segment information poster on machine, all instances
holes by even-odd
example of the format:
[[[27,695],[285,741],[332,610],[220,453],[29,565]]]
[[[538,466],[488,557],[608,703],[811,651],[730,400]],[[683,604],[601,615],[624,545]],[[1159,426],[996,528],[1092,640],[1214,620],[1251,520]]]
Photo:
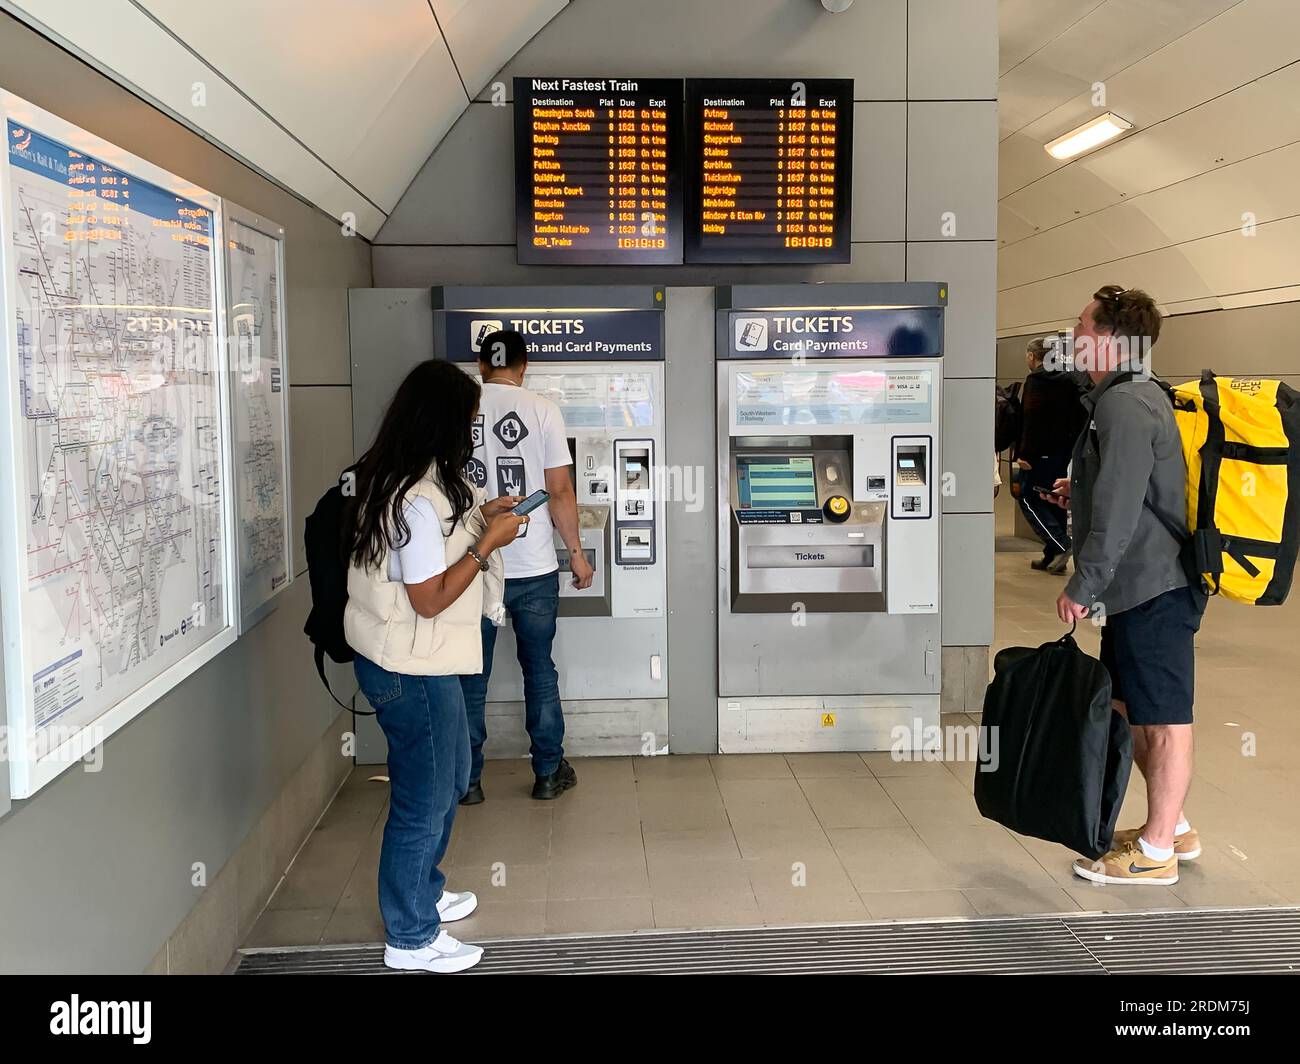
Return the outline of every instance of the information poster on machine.
[[[288,507],[287,388],[282,307],[283,229],[226,204],[226,274],[232,368],[232,434],[237,510],[236,537],[239,561],[241,625],[246,628],[266,613],[274,597],[290,583],[290,528]]]
[[[547,374],[543,372],[529,372],[527,387],[560,406],[566,428],[576,430],[595,428],[603,429],[648,428],[654,426],[653,379],[649,373],[631,371],[612,374]]]
[[[681,262],[681,80],[672,79],[578,78],[514,78],[517,256],[521,264],[669,264]]]
[[[227,551],[222,379],[215,337],[217,307],[213,209],[69,145],[56,130],[86,141],[89,136],[48,116],[57,129],[44,132],[14,118],[15,99],[6,97],[6,119],[9,232],[4,233],[11,329],[3,344],[14,449],[5,462],[4,506],[19,540],[4,544],[6,675],[10,696],[9,756],[19,797],[40,785],[31,766],[69,742],[83,743],[130,703],[157,697],[163,673],[229,634],[226,605]]]
[[[686,88],[685,262],[709,263],[849,263],[852,170],[853,83],[851,79],[687,79]]]
[[[737,427],[834,425],[841,426],[927,422],[931,420],[931,370],[895,371],[775,368],[736,372],[732,405]]]

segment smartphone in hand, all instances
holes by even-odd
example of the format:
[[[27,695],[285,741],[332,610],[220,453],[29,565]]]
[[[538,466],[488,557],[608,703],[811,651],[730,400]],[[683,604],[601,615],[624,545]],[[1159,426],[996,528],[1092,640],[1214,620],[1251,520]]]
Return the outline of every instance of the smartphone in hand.
[[[550,497],[548,492],[544,489],[539,489],[528,496],[511,509],[512,513],[521,516],[527,515],[547,502]]]

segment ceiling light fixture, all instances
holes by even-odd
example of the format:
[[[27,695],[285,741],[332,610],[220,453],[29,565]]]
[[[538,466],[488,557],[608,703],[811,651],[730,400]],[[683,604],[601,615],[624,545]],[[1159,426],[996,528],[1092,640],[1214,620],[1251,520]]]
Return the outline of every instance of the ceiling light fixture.
[[[1045,145],[1045,150],[1054,158],[1061,160],[1069,159],[1098,147],[1133,128],[1132,123],[1110,112],[1107,112],[1066,133]]]

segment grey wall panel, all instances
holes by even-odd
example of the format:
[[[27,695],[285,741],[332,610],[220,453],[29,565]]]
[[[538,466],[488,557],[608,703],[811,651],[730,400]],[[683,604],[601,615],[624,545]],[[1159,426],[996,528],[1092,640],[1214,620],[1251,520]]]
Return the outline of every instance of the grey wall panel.
[[[500,74],[510,92],[513,75],[604,75],[744,77],[853,77],[857,99],[904,99],[906,92],[907,30],[906,0],[863,0],[844,13],[833,16],[812,0],[620,0],[575,0],[515,56]],[[490,98],[490,84],[479,99]]]
[[[1246,375],[1282,377],[1300,372],[1300,360],[1296,354],[1296,337],[1300,335],[1300,302],[1289,302],[1166,317],[1153,353],[1157,372],[1168,379],[1178,381],[1197,377],[1202,369],[1210,368],[1223,375]],[[997,371],[999,380],[1024,377],[1023,348],[1035,334],[999,337]],[[1088,301],[1090,293],[1080,291],[1080,308]]]
[[[1035,336],[998,337],[996,349],[996,373],[999,384],[1023,379],[1028,370],[1025,360],[1026,347]]]
[[[994,241],[913,242],[907,244],[907,280],[912,281],[943,281],[949,284],[948,306],[945,316],[944,378],[993,376],[995,369],[995,326],[997,249]]]
[[[853,153],[852,239],[856,241],[905,240],[907,131],[906,103],[900,102],[860,102],[855,105]]]
[[[357,235],[345,235],[335,223],[318,216],[310,226],[286,227],[285,247],[286,297],[286,324],[289,358],[289,384],[347,385],[350,381],[347,336],[347,308],[344,294],[351,287],[371,285],[370,246]]]
[[[993,635],[994,572],[992,564],[994,529],[993,513],[948,514],[943,518],[941,554],[942,640],[943,646],[978,646],[991,644]],[[1051,602],[1045,599],[1045,609]],[[989,474],[991,479],[991,452]]]
[[[996,238],[997,102],[962,101],[958,102],[909,102],[907,239],[918,241],[949,239],[968,240],[991,240]],[[955,231],[947,234],[943,228],[947,211],[955,214]]]
[[[134,972],[142,970],[203,892],[191,884],[194,863],[203,862],[209,883],[339,713],[320,685],[300,629],[310,601],[307,581],[299,580],[286,591],[278,609],[229,650],[189,678],[105,744],[100,772],[71,768],[0,822],[0,968],[7,972]],[[348,768],[340,752],[339,773]]]
[[[354,451],[359,456],[368,448],[388,403],[403,378],[416,363],[433,356],[433,316],[430,288],[407,289],[357,289],[349,293],[349,327],[351,338],[353,370],[352,410]]]
[[[941,498],[944,514],[979,512],[988,512],[992,509],[993,459],[994,382],[992,378],[945,379],[943,397],[941,471],[946,477],[951,474],[955,494]],[[969,564],[984,564],[977,556],[972,556]]]
[[[668,660],[670,749],[676,753],[713,753],[718,749],[716,611],[713,596],[700,591],[715,584],[717,563],[716,535],[715,380],[712,344],[714,323],[714,293],[712,288],[670,288],[666,299],[666,462],[675,472],[674,483],[694,486],[693,499],[671,498],[668,505]]]
[[[299,516],[294,528],[293,549],[294,572],[301,575],[307,569],[302,539],[305,518],[312,512],[321,494],[336,482],[340,471],[351,463],[353,457],[351,396],[348,387],[296,386],[291,388],[290,399],[293,513]]]
[[[378,243],[462,244],[515,243],[513,146],[513,107],[472,102],[423,166],[375,238]]]
[[[0,820],[0,963],[5,970],[137,971],[145,968],[202,892],[191,885],[192,863],[203,861],[211,881],[316,746],[338,711],[320,686],[301,629],[310,598],[307,580],[297,580],[270,616],[106,742],[101,773],[71,769]],[[350,453],[346,290],[369,282],[369,246],[360,238],[343,236],[335,222],[266,180],[24,26],[0,15],[0,63],[4,87],[114,143],[286,227],[286,322],[291,393],[291,451],[295,522],[308,512],[320,487],[310,465],[327,423],[341,424],[344,451]],[[324,381],[343,387],[303,389],[304,384]],[[295,568],[301,566],[301,545],[295,544]]]
[[[0,821],[11,808],[9,768],[7,758],[8,742],[0,744]],[[0,652],[0,698],[7,689],[5,685],[4,654]],[[0,714],[0,725],[4,725],[7,733],[7,716]],[[0,608],[0,616],[4,612]],[[0,630],[4,625],[0,623]],[[0,854],[0,860],[4,855]]]
[[[1249,375],[1277,377],[1300,372],[1300,357],[1297,353],[1297,339],[1300,335],[1300,301],[1168,317],[1162,324],[1161,336],[1153,351],[1157,372],[1175,380],[1195,378],[1206,367],[1224,375]]]
[[[997,0],[908,0],[908,99],[993,99],[997,96],[998,45]]]
[[[656,283],[686,286],[743,283],[798,283],[806,281],[891,281],[904,280],[905,250],[903,242],[853,244],[851,264],[831,266],[769,266],[739,267],[717,266],[667,267],[657,270],[645,267],[563,267],[560,275],[554,267],[517,265],[514,245],[487,247],[445,246],[374,246],[374,282],[377,287],[403,288],[449,284],[554,284],[561,276],[565,282],[601,284]]]

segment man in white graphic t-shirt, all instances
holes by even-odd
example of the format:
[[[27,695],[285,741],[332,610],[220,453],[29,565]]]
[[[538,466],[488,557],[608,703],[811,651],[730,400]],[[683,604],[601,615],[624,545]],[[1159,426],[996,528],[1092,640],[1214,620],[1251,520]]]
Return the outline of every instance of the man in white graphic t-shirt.
[[[553,402],[522,387],[528,364],[526,342],[517,331],[490,332],[480,343],[479,370],[483,383],[479,412],[474,428],[474,452],[466,473],[493,498],[505,495],[526,497],[542,487],[551,495],[547,503],[531,513],[527,532],[501,550],[506,575],[504,600],[515,633],[518,659],[523,673],[526,715],[535,780],[532,797],[552,800],[577,783],[576,773],[563,756],[564,719],[552,649],[558,608],[559,577],[553,530],[558,531],[569,551],[573,583],[578,589],[590,586],[594,572],[581,548],[576,497],[570,470],[572,463],[560,409]],[[461,677],[469,724],[472,752],[470,784],[461,804],[476,804],[485,800],[480,780],[486,736],[485,706],[487,686],[492,670],[496,628],[483,620],[483,673]]]

